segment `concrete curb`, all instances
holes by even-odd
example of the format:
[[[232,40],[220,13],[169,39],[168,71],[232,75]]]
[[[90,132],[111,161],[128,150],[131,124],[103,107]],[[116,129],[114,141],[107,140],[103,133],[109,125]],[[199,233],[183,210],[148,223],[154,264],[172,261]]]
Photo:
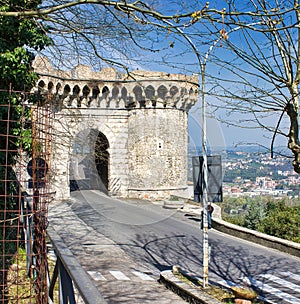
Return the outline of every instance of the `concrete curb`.
[[[172,201],[166,200],[164,201],[163,202],[163,208],[170,209],[176,209],[183,208],[184,204],[184,201]]]
[[[198,304],[221,304],[221,302],[197,289],[194,287],[184,282],[183,282],[175,276],[174,275],[171,270],[161,271],[159,281],[166,286],[166,287],[174,292],[189,303]]]

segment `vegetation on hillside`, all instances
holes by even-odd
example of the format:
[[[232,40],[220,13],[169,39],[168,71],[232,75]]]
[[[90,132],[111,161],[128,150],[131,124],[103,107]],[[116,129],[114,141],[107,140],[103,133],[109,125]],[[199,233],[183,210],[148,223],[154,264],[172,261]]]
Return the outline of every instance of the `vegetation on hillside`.
[[[299,228],[300,216],[300,205],[298,200],[290,201],[282,199],[280,200],[274,200],[274,198],[268,197],[252,197],[227,198],[224,199],[224,204],[222,205],[223,215],[222,213],[223,219],[232,223],[277,237],[300,243],[300,232]]]

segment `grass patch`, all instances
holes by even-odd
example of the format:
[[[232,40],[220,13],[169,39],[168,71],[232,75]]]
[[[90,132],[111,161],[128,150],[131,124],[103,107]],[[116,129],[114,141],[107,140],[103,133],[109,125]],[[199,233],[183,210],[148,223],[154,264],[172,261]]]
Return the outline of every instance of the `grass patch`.
[[[17,252],[14,256],[12,260],[11,266],[9,268],[7,276],[7,294],[8,304],[36,304],[35,279],[28,276],[27,268],[26,263],[26,253],[25,249],[20,247]],[[52,259],[48,259],[48,266],[50,279],[52,276],[55,265],[55,261]],[[57,279],[54,290],[54,303],[59,303],[59,296],[58,292],[59,286]]]
[[[25,249],[19,248],[12,261],[11,265],[8,270],[7,281],[7,298],[9,304],[18,303],[26,304],[29,303],[36,303],[35,299],[34,284],[34,280],[27,275],[26,262],[26,254]]]
[[[180,197],[174,195],[170,195],[169,199],[167,200],[172,201],[176,201],[174,202],[178,201],[182,201],[185,200],[183,201],[187,200]]]
[[[172,271],[174,276],[178,278],[179,280],[192,286],[196,289],[210,296],[223,303],[234,304],[235,302],[235,295],[232,290],[228,289],[227,288],[214,285],[210,285],[206,288],[203,288],[203,284],[202,280],[197,279],[187,274],[180,270],[180,268],[176,266],[174,266]],[[255,304],[264,304],[264,301],[257,300],[253,300],[252,303]],[[247,287],[247,291],[250,292],[255,293],[254,291],[250,290]],[[235,289],[240,289],[241,292],[246,289],[241,288],[237,288]]]

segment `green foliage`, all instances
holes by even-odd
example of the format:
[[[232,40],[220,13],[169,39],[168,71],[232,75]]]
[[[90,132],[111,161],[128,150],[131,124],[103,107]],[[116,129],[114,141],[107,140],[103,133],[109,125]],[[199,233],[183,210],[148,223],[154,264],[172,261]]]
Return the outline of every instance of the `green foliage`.
[[[292,241],[299,242],[300,244],[300,231],[299,227],[300,219],[300,208],[299,204],[295,204],[282,200],[278,201],[270,197],[257,197],[253,198],[247,197],[241,198],[228,198],[224,199],[225,205],[222,205],[223,211],[223,215],[224,220],[250,229],[255,230],[274,236]],[[244,207],[244,212],[241,212],[241,208]],[[231,211],[239,211],[235,213]]]
[[[34,54],[22,47],[18,47],[13,50],[3,50],[0,54],[0,79],[1,89],[8,89],[11,84],[13,89],[18,91],[25,90],[32,87],[37,80],[37,76],[30,68],[34,58]]]
[[[33,71],[31,66],[34,59],[34,53],[30,50],[41,50],[51,44],[51,39],[46,34],[47,27],[45,28],[35,20],[32,18],[19,18],[2,16],[0,19],[0,89],[8,89],[11,84],[13,90],[30,90],[37,80],[37,76]],[[30,9],[35,9],[42,1],[23,1],[8,1],[1,3],[0,8],[1,11],[14,11]]]
[[[1,193],[0,208],[0,230],[0,235],[1,239],[0,248],[3,257],[0,262],[1,272],[8,268],[12,257],[17,248],[18,233],[17,226],[17,218],[20,200],[20,192],[19,185],[14,173],[13,167],[16,161],[19,147],[26,151],[31,151],[32,145],[30,123],[29,125],[30,112],[29,108],[24,107],[23,101],[29,99],[23,92],[29,92],[35,84],[38,78],[31,67],[35,56],[34,51],[42,50],[52,42],[46,34],[47,29],[40,24],[33,18],[19,18],[3,16],[0,19],[0,134],[8,136],[0,136],[0,145],[2,150],[0,152],[0,189]],[[36,9],[42,2],[33,0],[29,1],[25,0],[7,0],[0,3],[0,11],[14,11],[32,9]],[[5,277],[2,277],[0,294],[2,299],[5,288]]]
[[[243,226],[244,226],[245,215],[240,214],[238,215],[227,215],[223,216],[223,218],[224,220],[236,225]]]
[[[222,209],[225,213],[230,214],[231,210],[237,210],[241,209],[243,210],[246,208],[247,204],[247,199],[246,197],[242,197],[234,198],[224,197],[224,199],[222,205]],[[222,214],[224,215],[224,213]]]
[[[285,205],[284,201],[274,202],[274,201],[268,203],[265,209],[265,214],[258,226],[258,230],[264,233],[281,238],[282,238],[297,242],[300,242],[300,231],[299,227],[300,219],[300,207],[291,207]]]
[[[9,303],[36,303],[32,296],[32,287],[34,282],[34,278],[30,278],[27,274],[26,263],[26,251],[22,248],[19,247],[16,253],[13,257],[11,264],[17,265],[19,271],[16,271],[12,266],[8,271],[8,278],[11,283],[8,287],[7,293],[9,296]],[[22,282],[22,284],[19,283]]]
[[[5,137],[1,137],[1,147],[7,147],[10,151],[16,151],[19,146],[28,151],[31,149],[31,139],[30,130],[26,128],[27,124],[26,120],[30,118],[30,109],[21,106],[21,102],[25,98],[17,91],[29,91],[35,84],[38,78],[31,67],[35,56],[32,50],[42,50],[51,43],[51,39],[46,35],[46,29],[33,18],[20,18],[1,16],[0,21],[0,115],[1,120],[0,129],[1,134],[7,134],[12,135],[7,144]],[[0,11],[14,11],[31,9],[35,9],[40,5],[42,1],[37,1],[15,0],[1,2],[0,7]],[[0,155],[1,164],[13,164],[15,157],[15,153],[11,152],[7,160],[4,155]]]
[[[250,229],[257,230],[263,216],[264,208],[264,204],[258,201],[252,201],[247,208],[247,212],[244,219],[244,223],[243,226]]]

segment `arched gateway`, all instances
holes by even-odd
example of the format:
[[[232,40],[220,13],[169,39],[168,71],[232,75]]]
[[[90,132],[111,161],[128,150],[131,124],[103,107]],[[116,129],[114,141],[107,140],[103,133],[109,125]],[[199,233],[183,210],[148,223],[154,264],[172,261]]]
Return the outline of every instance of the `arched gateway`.
[[[109,144],[108,140],[104,134],[97,130],[93,129],[85,129],[77,134],[74,139],[71,154],[69,173],[70,190],[89,189],[100,190],[108,195],[109,181],[109,151],[108,153]]]
[[[113,69],[107,67],[100,72],[94,72],[84,65],[70,71],[62,71],[52,68],[48,60],[44,58],[38,58],[35,62],[35,69],[40,78],[37,89],[42,94],[46,94],[52,101],[55,107],[55,115],[53,127],[53,160],[52,185],[58,199],[65,199],[69,197],[71,189],[97,189],[114,196],[158,199],[167,197],[172,194],[184,195],[187,190],[187,115],[188,111],[198,98],[197,76],[190,77],[183,75],[141,71],[133,72],[131,77],[119,73]]]

